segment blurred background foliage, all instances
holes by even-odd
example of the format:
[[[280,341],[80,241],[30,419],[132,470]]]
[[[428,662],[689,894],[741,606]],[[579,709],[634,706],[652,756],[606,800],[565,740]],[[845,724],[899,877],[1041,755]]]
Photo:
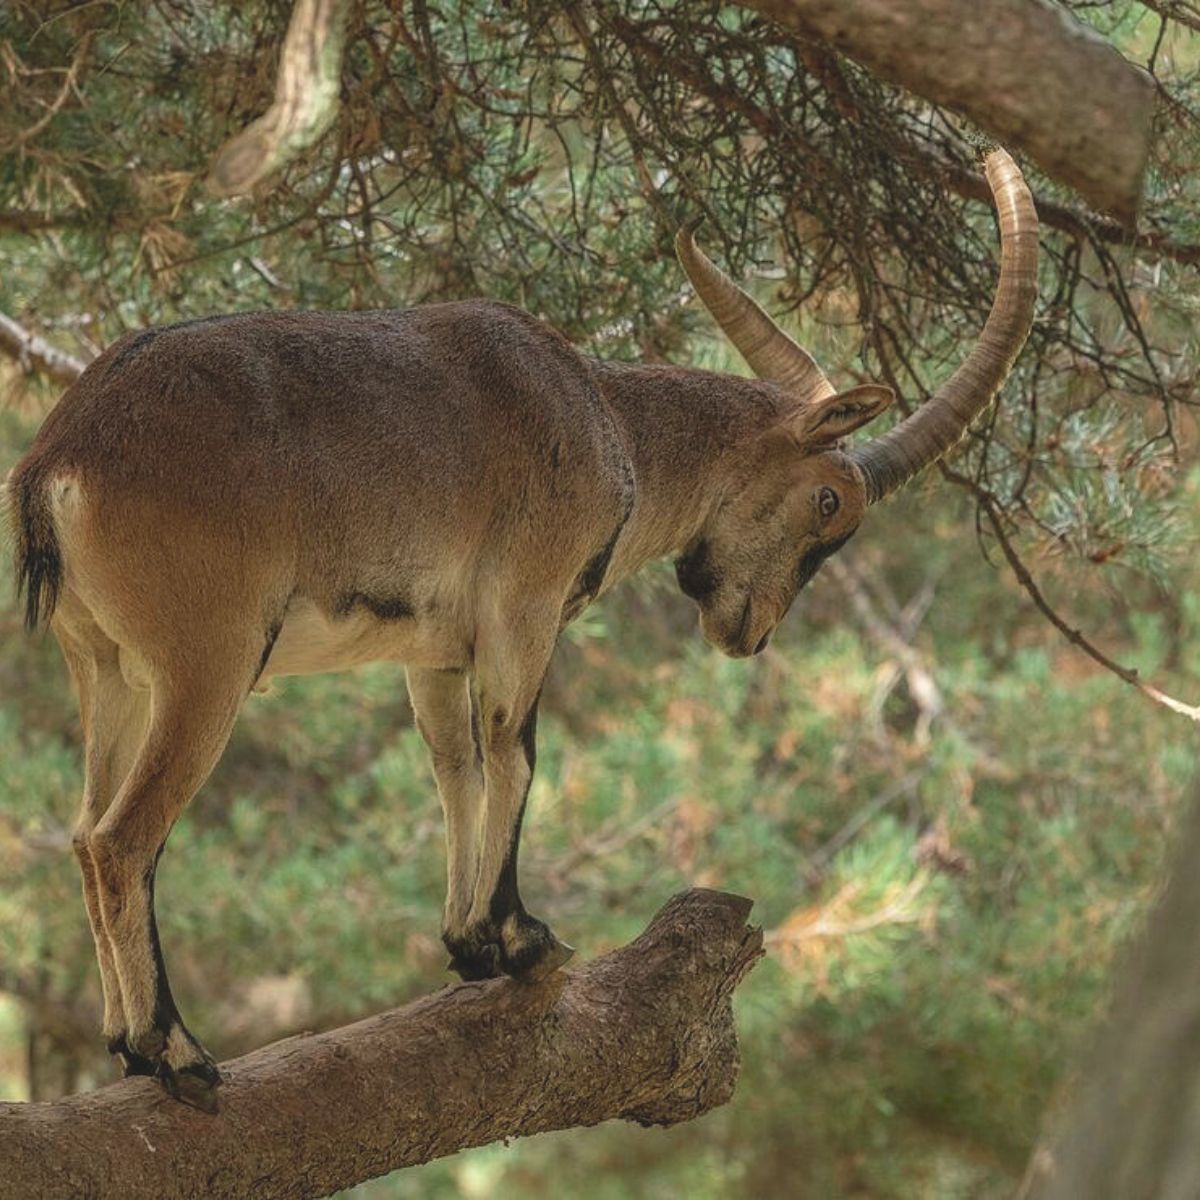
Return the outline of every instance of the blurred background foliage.
[[[673,890],[698,882],[754,896],[770,954],[738,994],[746,1068],[734,1102],[700,1122],[668,1132],[610,1126],[475,1151],[354,1190],[354,1196],[1000,1197],[1011,1194],[1085,1029],[1105,998],[1110,962],[1156,890],[1177,804],[1193,774],[1194,727],[1144,699],[1062,640],[1005,565],[1001,538],[1070,626],[1183,699],[1200,699],[1194,460],[1197,50],[1191,6],[1126,2],[1065,4],[1157,75],[1163,127],[1147,187],[1143,243],[1125,245],[1032,170],[1044,222],[1042,296],[1034,335],[995,415],[949,465],[882,509],[819,577],[762,658],[731,663],[705,648],[666,568],[618,591],[567,632],[547,686],[523,860],[526,898],[588,957],[629,939]],[[994,220],[955,184],[974,168],[974,134],[953,116],[878,81],[831,51],[730,5],[632,0],[572,5],[494,0],[358,4],[351,18],[340,120],[312,153],[251,199],[215,202],[202,183],[213,150],[268,104],[287,2],[17,3],[0,10],[0,311],[84,359],[129,327],[220,312],[267,307],[366,307],[483,294],[514,300],[558,325],[585,351],[740,370],[688,299],[669,250],[677,219],[705,211],[707,245],[845,381],[884,377],[917,404],[982,325],[996,273]],[[159,875],[160,921],[177,993],[201,1036],[223,1058],[299,1029],[332,1027],[445,982],[438,932],[444,869],[440,812],[397,669],[295,680],[249,703],[225,759],[177,829]],[[81,785],[78,718],[54,639],[22,635],[5,561],[0,625],[0,1096],[53,1097],[112,1077],[98,1040],[98,982],[68,839]],[[55,395],[18,361],[0,367],[0,469],[15,462]]]

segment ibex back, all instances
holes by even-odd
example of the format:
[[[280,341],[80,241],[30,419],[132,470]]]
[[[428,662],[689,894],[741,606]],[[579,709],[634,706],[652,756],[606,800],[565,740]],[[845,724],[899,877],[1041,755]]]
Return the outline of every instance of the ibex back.
[[[376,314],[267,313],[205,320],[126,336],[95,361],[64,395],[6,486],[29,625],[50,622],[78,688],[86,746],[86,785],[75,841],[105,996],[104,1034],[128,1073],[156,1074],[178,1098],[212,1109],[219,1075],[212,1059],[182,1023],[167,980],[153,915],[154,869],[170,829],[221,755],[244,697],[272,676],[333,670],[382,659],[404,662],[417,725],[429,748],[446,821],[448,886],[443,935],[455,970],[467,980],[505,974],[536,978],[560,966],[572,952],[523,907],[517,885],[518,833],[534,762],[537,698],[559,631],[600,594],[653,558],[675,554],[680,587],[698,603],[704,637],[730,655],[757,653],[822,560],[851,537],[868,507],[949,449],[996,393],[1028,331],[1035,289],[1037,227],[1030,197],[1011,159],[996,150],[986,164],[1001,216],[1003,258],[998,297],[980,341],[934,398],[881,439],[844,451],[841,439],[888,407],[890,390],[869,384],[838,395],[813,360],[699,252],[685,229],[676,244],[698,294],[761,379],[588,360],[537,319],[507,305],[471,301]]]

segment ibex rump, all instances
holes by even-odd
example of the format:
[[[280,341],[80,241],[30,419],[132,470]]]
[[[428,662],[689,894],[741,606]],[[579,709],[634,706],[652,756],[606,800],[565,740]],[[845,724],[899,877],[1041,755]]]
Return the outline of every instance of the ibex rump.
[[[560,629],[590,602],[651,559],[674,553],[681,588],[698,603],[704,637],[732,656],[760,651],[801,587],[858,526],[866,508],[945,452],[993,397],[1027,334],[1033,308],[1037,229],[1030,197],[1011,159],[996,150],[986,164],[1001,216],[1003,260],[998,296],[984,333],[962,367],[931,401],[886,436],[850,451],[840,441],[887,408],[891,392],[871,384],[837,395],[815,363],[680,234],[679,254],[703,301],[761,378],[757,382],[692,370],[590,361],[542,323],[510,306],[473,301],[376,314],[270,313],[212,319],[126,336],[95,361],[62,398],[6,486],[29,625],[50,621],[78,687],[86,746],[86,787],[75,839],[105,995],[104,1032],[128,1073],[156,1074],[181,1099],[211,1109],[219,1076],[211,1058],[182,1023],[167,981],[152,910],[155,865],[171,827],[221,755],[244,696],[272,676],[338,669],[381,658],[404,662],[418,727],[429,748],[445,816],[449,867],[443,937],[461,977],[540,976],[564,963],[571,951],[523,907],[517,887],[517,842],[534,759],[538,693]]]

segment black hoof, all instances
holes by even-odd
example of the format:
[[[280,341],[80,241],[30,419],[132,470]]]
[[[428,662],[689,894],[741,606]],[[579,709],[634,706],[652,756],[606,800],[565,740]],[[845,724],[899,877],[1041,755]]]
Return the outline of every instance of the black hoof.
[[[475,981],[495,978],[501,975],[500,950],[496,944],[488,944],[481,946],[472,946],[464,942],[453,942],[447,938],[447,946],[451,954],[448,969],[456,972],[463,981]]]
[[[216,1114],[219,1109],[217,1091],[223,1080],[215,1064],[207,1062],[192,1064],[176,1070],[164,1062],[159,1066],[158,1077],[171,1096],[177,1100],[210,1114]]]
[[[139,1076],[156,1076],[158,1069],[157,1064],[152,1060],[131,1050],[128,1045],[124,1033],[109,1040],[107,1044],[108,1053],[120,1058],[124,1077]]]
[[[547,977],[567,963],[574,954],[574,948],[561,941],[542,921],[525,916],[513,932],[506,926],[503,932],[500,952],[501,966],[504,973],[524,982],[537,982]]]

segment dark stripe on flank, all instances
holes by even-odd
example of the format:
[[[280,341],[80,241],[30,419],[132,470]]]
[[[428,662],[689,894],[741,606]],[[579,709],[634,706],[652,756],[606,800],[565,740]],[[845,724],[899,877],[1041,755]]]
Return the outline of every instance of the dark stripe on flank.
[[[338,600],[335,611],[337,616],[347,616],[357,608],[364,608],[380,620],[389,621],[411,618],[416,615],[410,603],[401,597],[386,597],[372,596],[356,591]]]
[[[264,647],[260,657],[260,661],[251,686],[251,691],[256,686],[261,678],[282,628],[283,620],[279,619],[267,631]]]

